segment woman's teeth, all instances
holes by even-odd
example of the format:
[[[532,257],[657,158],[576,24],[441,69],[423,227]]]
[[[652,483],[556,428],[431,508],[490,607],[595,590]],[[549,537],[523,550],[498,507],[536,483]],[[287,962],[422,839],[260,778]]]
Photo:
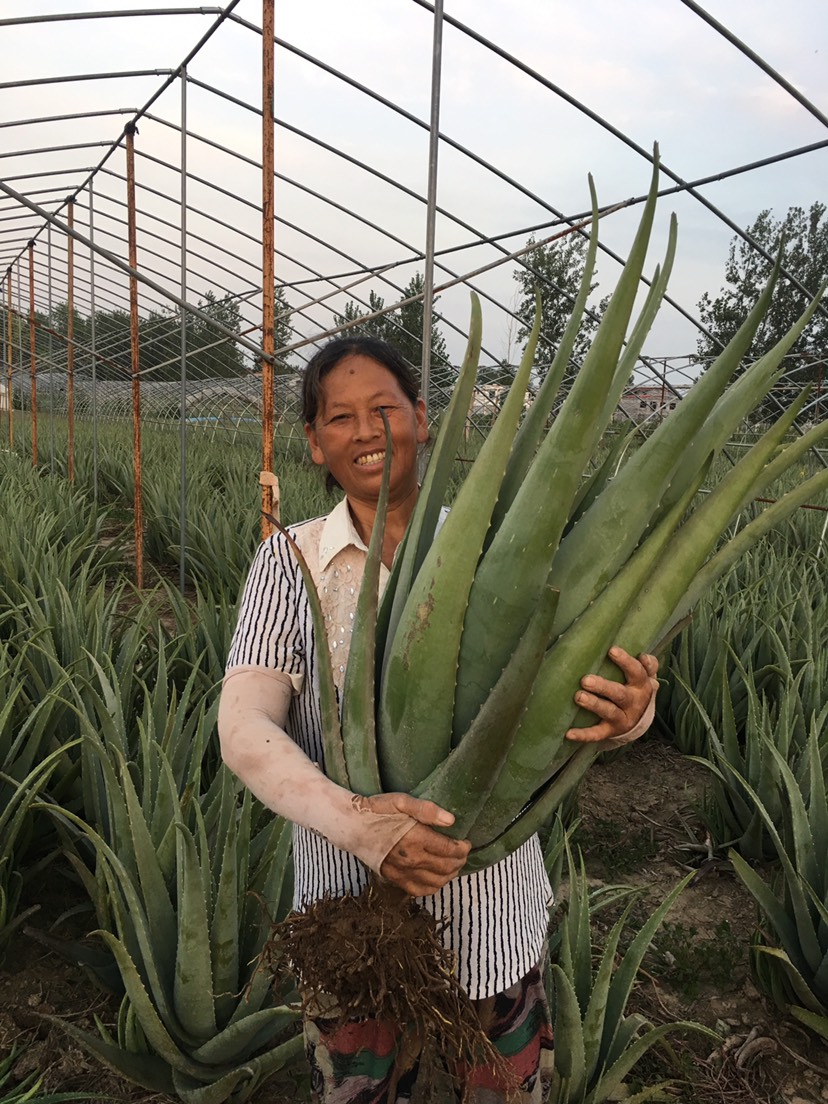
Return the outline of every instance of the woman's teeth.
[[[358,457],[356,460],[356,465],[363,466],[378,463],[383,461],[385,456],[385,451],[380,451]]]

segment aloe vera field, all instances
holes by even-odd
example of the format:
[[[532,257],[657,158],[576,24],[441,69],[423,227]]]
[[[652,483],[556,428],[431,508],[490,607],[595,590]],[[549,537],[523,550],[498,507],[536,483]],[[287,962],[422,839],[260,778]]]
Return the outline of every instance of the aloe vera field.
[[[243,441],[227,450],[201,431],[192,435],[186,525],[189,580],[183,595],[178,586],[177,436],[159,431],[145,437],[147,579],[135,588],[130,444],[116,428],[101,436],[95,475],[81,437],[74,483],[61,468],[61,425],[54,426],[55,454],[33,469],[20,423],[16,447],[0,454],[4,495],[0,861],[0,1044],[3,1099],[160,1100],[302,1100],[308,1092],[290,976],[267,977],[255,967],[270,924],[290,903],[289,831],[240,790],[219,760],[215,727],[217,696],[240,588],[260,534],[256,448]],[[639,744],[602,756],[543,831],[548,868],[561,898],[552,916],[553,960],[586,1008],[591,991],[614,978],[604,998],[619,1027],[639,1041],[621,1082],[636,1099],[767,1101],[820,1100],[825,1083],[828,994],[824,980],[828,802],[823,781],[828,718],[828,574],[825,570],[825,491],[779,524],[721,577],[663,653],[657,722]],[[279,465],[283,520],[323,513],[331,502],[298,439],[285,442]],[[820,471],[818,457],[808,454],[762,497],[773,500]],[[575,1096],[562,1087],[558,1101],[614,1099],[599,1067]],[[556,1040],[570,1048],[580,1026],[557,1004]],[[481,442],[471,439],[454,467],[452,497]],[[752,506],[730,526],[737,532],[760,507]],[[605,439],[594,463],[613,450]]]
[[[510,1060],[483,1031],[449,916],[470,882],[443,881],[436,919],[406,888],[345,843],[361,894],[321,892],[293,913],[312,862],[303,832],[338,851],[338,836],[255,788],[269,766],[277,788],[312,775],[355,816],[396,794],[450,810],[438,842],[480,887],[526,846],[535,870],[478,893],[487,971],[544,942],[546,872],[553,891],[540,970],[555,1036],[548,1104],[828,1104],[828,168],[825,0],[637,0],[557,4],[542,0],[302,0],[222,0],[217,4],[7,0],[0,7],[0,785],[0,1104],[312,1104],[323,1073],[309,1064],[303,1027],[323,1007],[401,1027],[390,1084],[417,1079],[409,1104],[469,1104],[475,1069],[514,1084]],[[344,492],[327,486],[315,423],[326,402],[317,356],[331,338],[352,336],[395,346],[417,425],[406,430],[355,386],[375,436],[358,457],[336,440],[329,476],[358,470],[365,574],[336,641],[294,525],[330,514]],[[260,549],[294,569],[298,655],[309,676],[268,730],[271,759],[232,759],[220,697],[248,573]],[[658,681],[652,721],[606,742],[581,696],[587,672],[632,686],[613,646],[629,651],[643,703]],[[309,697],[315,751],[289,776],[281,760],[304,748],[295,720]]]

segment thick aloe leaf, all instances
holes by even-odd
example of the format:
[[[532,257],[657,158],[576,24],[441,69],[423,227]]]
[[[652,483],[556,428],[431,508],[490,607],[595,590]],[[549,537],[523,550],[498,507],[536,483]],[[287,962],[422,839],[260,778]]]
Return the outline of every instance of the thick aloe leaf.
[[[828,472],[824,471],[813,476],[798,487],[784,495],[775,503],[769,505],[754,519],[738,531],[727,543],[699,568],[677,606],[665,620],[658,636],[662,636],[693,609],[704,595],[744,554],[752,546],[801,506],[818,499],[828,488]]]
[[[377,625],[377,648],[383,674],[387,665],[390,645],[393,639],[414,578],[419,570],[431,545],[444,504],[454,464],[461,444],[474,390],[482,338],[482,315],[478,296],[471,292],[471,315],[466,353],[449,404],[442,418],[439,432],[432,448],[428,465],[419,495],[403,541],[395,559],[379,610]]]
[[[256,843],[251,840],[253,817],[253,798],[249,789],[244,785],[242,789],[241,806],[237,813],[237,838],[243,842],[236,859],[238,874],[238,884],[239,898],[237,907],[241,916],[244,910],[244,899],[250,880],[250,874],[251,866],[257,862],[261,852]],[[268,826],[272,829],[275,825],[271,822]],[[277,821],[281,818],[273,818]]]
[[[554,358],[516,435],[492,519],[492,530],[496,531],[500,526],[518,491],[530,467],[539,445],[546,432],[547,423],[552,414],[554,404],[571,358],[589,296],[591,291],[598,245],[598,228],[599,220],[597,198],[593,181],[590,175],[589,184],[592,208],[592,222],[588,247],[578,294]]]
[[[186,1031],[199,1040],[207,1040],[217,1033],[208,919],[208,907],[205,898],[199,859],[194,838],[184,824],[178,824],[178,848],[177,913],[178,927],[173,994],[176,1015]]]
[[[543,827],[581,780],[600,751],[600,746],[595,744],[580,744],[544,788],[525,800],[525,805],[514,820],[508,822],[505,829],[495,829],[485,822],[476,826],[467,834],[473,846],[462,872],[469,873],[483,869],[507,857]]]
[[[500,836],[518,815],[524,805],[548,779],[557,754],[576,753],[576,744],[566,747],[564,734],[578,718],[579,710],[573,699],[583,675],[598,668],[604,673],[603,659],[623,628],[627,632],[628,610],[653,572],[654,566],[667,556],[675,541],[674,532],[696,490],[695,484],[687,492],[684,499],[668,514],[576,624],[548,651],[540,669],[514,739],[510,754],[485,807],[469,836],[475,846],[482,846]],[[545,793],[543,808],[551,817],[550,794],[557,792],[571,775],[561,773],[554,789]],[[523,817],[524,827],[533,821]]]
[[[593,983],[592,955],[585,950],[591,942],[590,914],[591,916],[590,895],[584,860],[581,854],[579,875],[581,904],[577,919],[577,924],[573,925],[571,934],[574,941],[573,952],[573,970],[571,975],[583,1017],[588,1005]],[[574,869],[571,864],[569,869]]]
[[[206,1078],[196,1079],[182,1075],[177,1071],[173,1070],[173,1080],[175,1095],[185,1104],[221,1104],[229,1099],[236,1101],[244,1101],[250,1099],[251,1092],[258,1087],[258,1081],[252,1078],[250,1070],[244,1065],[213,1080]]]
[[[629,259],[587,355],[560,412],[514,496],[513,504],[479,565],[469,594],[460,652],[453,726],[454,741],[459,740],[507,663],[514,641],[518,638],[547,581],[554,556],[584,470],[603,433],[607,394],[612,392],[625,332],[634,304],[644,263],[655,209],[658,174],[656,166],[648,200]],[[627,379],[615,383],[618,397]],[[491,632],[492,617],[497,617],[498,632]],[[607,418],[618,399],[613,400]]]
[[[815,1033],[828,1042],[828,1016],[817,1014],[806,1009],[795,1006],[788,1006],[788,1011],[797,1019],[808,1027]]]
[[[220,1029],[228,1023],[237,1006],[240,969],[239,940],[240,936],[238,842],[236,826],[232,822],[224,836],[224,846],[221,850],[221,867],[216,886],[215,902],[210,923],[210,953],[213,974],[211,986],[214,997],[216,1026]]]
[[[230,1098],[236,1104],[252,1099],[252,1094],[269,1076],[300,1061],[304,1051],[304,1038],[300,1035],[247,1062],[239,1069],[207,1084],[200,1085],[191,1078],[173,1071],[175,1090],[185,1104],[220,1104]]]
[[[728,856],[738,876],[752,895],[772,926],[779,940],[791,956],[798,961],[802,969],[807,969],[805,959],[798,947],[798,933],[795,918],[789,916],[784,907],[768,885],[741,857],[736,851],[730,850]]]
[[[706,497],[676,533],[668,552],[655,568],[634,602],[628,608],[624,623],[624,631],[618,642],[635,654],[652,646],[657,638],[656,626],[661,627],[680,603],[682,595],[715,545],[728,522],[751,495],[753,487],[769,457],[773,454],[796,416],[798,403],[795,403],[761,438]],[[608,663],[599,673],[609,677],[619,677]],[[583,616],[580,623],[587,617],[596,603]]]
[[[599,1071],[599,1066],[606,1059],[601,1050],[601,1041],[603,1037],[606,1018],[608,993],[615,967],[616,955],[621,934],[629,917],[631,904],[612,928],[603,945],[601,959],[592,985],[592,989],[583,1018],[583,1030],[587,1084],[591,1083]]]
[[[484,805],[507,756],[523,709],[545,652],[558,598],[558,593],[548,587],[540,596],[538,603],[503,672],[460,742],[413,793],[430,800],[455,814],[455,822],[447,833],[463,840]]]
[[[813,449],[820,445],[828,433],[828,418],[800,435],[769,462],[763,472],[764,486],[771,486],[775,480]]]
[[[580,1006],[572,982],[560,966],[553,964],[551,968],[555,994],[555,1072],[568,1086],[569,1091],[567,1099],[577,1100],[582,1097],[585,1086],[585,1055]]]
[[[137,968],[122,942],[109,932],[99,930],[98,935],[105,941],[118,963],[128,996],[133,1006],[147,1040],[153,1051],[174,1069],[180,1069],[197,1077],[201,1070],[181,1048],[180,1042],[173,1038],[156,1005],[144,986]]]
[[[463,618],[474,573],[483,545],[520,414],[531,371],[540,322],[538,316],[524,356],[500,413],[414,581],[391,645],[381,692],[378,737],[382,777],[387,789],[410,792],[446,757],[451,747],[451,721]]]
[[[45,786],[66,750],[79,744],[80,740],[71,741],[57,749],[38,763],[17,786],[16,790],[0,814],[0,830],[2,830],[2,850],[0,856],[8,857],[10,846],[17,837],[30,806],[38,798],[41,788]]]
[[[674,213],[670,219],[666,252],[662,264],[656,266],[645,301],[618,361],[612,385],[607,394],[600,420],[602,424],[607,425],[615,413],[624,390],[628,385],[638,364],[639,356],[652,327],[664,298],[672,271],[676,251],[678,228]]]
[[[104,1040],[80,1028],[70,1020],[55,1016],[44,1015],[44,1018],[66,1033],[84,1048],[96,1056],[110,1069],[139,1086],[153,1092],[174,1093],[171,1070],[165,1059],[157,1055],[132,1053],[123,1049],[113,1042]]]
[[[708,420],[689,444],[682,458],[682,467],[692,470],[693,466],[711,451],[721,449],[749,412],[755,408],[762,397],[772,389],[784,374],[784,359],[801,335],[817,308],[825,289],[824,284],[794,326],[765,354],[728,388],[716,405],[714,418]],[[669,505],[671,491],[667,493],[664,505]]]
[[[227,1027],[191,1053],[194,1059],[209,1066],[244,1062],[249,1054],[254,1053],[271,1039],[299,1022],[300,1016],[298,1009],[285,1006],[276,1006],[256,1012],[241,1019]]]
[[[293,829],[287,821],[277,821],[273,829],[279,833],[275,838],[277,845],[266,867],[264,880],[261,885],[253,884],[245,902],[244,930],[246,934],[242,949],[242,961],[248,965],[247,975],[241,978],[244,996],[239,1002],[230,1022],[235,1023],[256,1012],[273,998],[273,975],[259,960],[260,955],[274,922],[282,918],[287,910],[287,902],[283,913],[279,907],[285,894],[285,886],[292,884],[292,865],[289,860]]]
[[[553,581],[563,591],[554,633],[562,633],[585,608],[625,561],[645,530],[672,480],[675,486],[670,507],[683,493],[689,480],[695,480],[696,469],[682,467],[683,452],[701,428],[743,357],[766,311],[774,281],[768,285],[747,319],[726,349],[677,406],[627,462],[562,542],[555,559]],[[597,546],[603,550],[601,557],[591,554]],[[746,405],[745,413],[755,402]]]
[[[149,905],[148,918],[151,929],[151,937],[159,957],[159,965],[164,975],[171,976],[175,959],[175,939],[176,925],[174,912],[164,875],[160,867],[145,817],[126,765],[123,761],[120,766],[121,783],[126,804],[135,867],[143,898]],[[123,859],[126,839],[119,846],[119,853]]]
[[[367,796],[382,792],[377,753],[375,676],[376,672],[376,629],[379,584],[393,453],[391,434],[386,412],[381,410],[385,435],[385,456],[379,497],[355,613],[353,630],[342,696],[342,737],[350,788],[353,792]]]
[[[805,980],[801,971],[795,967],[786,951],[777,947],[754,943],[752,947],[758,982],[767,986],[767,972],[770,971],[770,994],[773,1000],[782,1008],[787,1010],[791,1002],[800,1002],[803,1007],[816,1014],[824,1013],[825,1007],[813,990],[812,985]]]
[[[623,463],[626,454],[641,430],[636,426],[625,434],[616,437],[603,460],[584,481],[574,499],[570,516],[567,521],[566,532],[579,521],[582,516],[615,476]]]

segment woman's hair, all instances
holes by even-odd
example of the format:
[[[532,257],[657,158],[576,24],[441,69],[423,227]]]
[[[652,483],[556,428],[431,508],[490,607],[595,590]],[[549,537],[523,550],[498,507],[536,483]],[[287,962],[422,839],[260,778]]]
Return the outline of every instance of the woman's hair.
[[[302,417],[305,424],[314,424],[318,414],[323,381],[326,375],[343,360],[350,356],[361,355],[374,360],[383,366],[395,377],[404,393],[413,405],[419,396],[417,377],[409,364],[393,346],[379,339],[366,336],[334,338],[317,351],[308,362],[303,374],[302,387]]]

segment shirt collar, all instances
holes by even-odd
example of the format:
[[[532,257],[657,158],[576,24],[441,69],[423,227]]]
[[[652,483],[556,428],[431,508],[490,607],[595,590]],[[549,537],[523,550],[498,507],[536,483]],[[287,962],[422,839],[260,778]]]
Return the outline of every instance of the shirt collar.
[[[319,558],[319,571],[324,571],[336,555],[344,549],[351,545],[367,553],[367,547],[356,529],[347,502],[347,498],[343,498],[329,514],[325,520],[320,537]]]

